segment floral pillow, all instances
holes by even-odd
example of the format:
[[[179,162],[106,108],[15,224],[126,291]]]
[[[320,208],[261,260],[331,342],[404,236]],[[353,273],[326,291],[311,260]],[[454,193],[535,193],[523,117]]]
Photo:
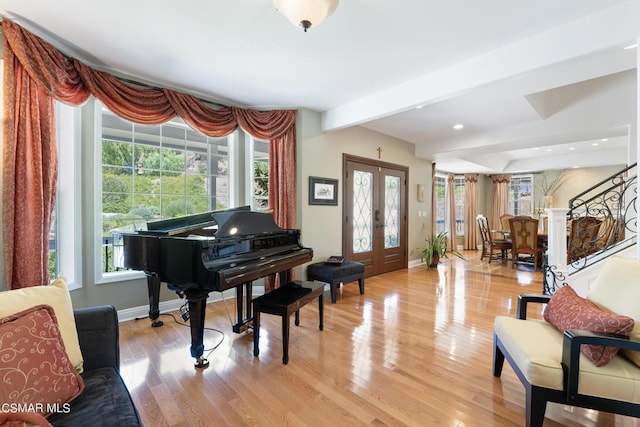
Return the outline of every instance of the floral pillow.
[[[65,406],[83,392],[84,384],[81,376],[70,362],[60,334],[54,310],[49,305],[38,305],[15,314],[0,319],[0,375],[2,382],[0,389],[0,400],[16,413],[34,412],[46,416],[53,412],[65,410]]]
[[[563,333],[569,329],[587,330],[592,332],[611,333],[628,337],[634,325],[634,319],[607,311],[590,301],[581,297],[569,286],[564,286],[555,292],[551,298],[543,314],[544,319],[552,324]],[[581,352],[592,362],[599,367],[603,366],[610,362],[619,350],[619,348],[596,345],[581,345]]]
[[[67,286],[66,278],[60,277],[46,286],[33,286],[25,288],[0,292],[0,317],[8,316],[12,314],[40,304],[45,304],[51,306],[54,310],[59,329],[65,348],[74,367],[81,373],[83,368],[83,358],[79,344],[71,299]]]

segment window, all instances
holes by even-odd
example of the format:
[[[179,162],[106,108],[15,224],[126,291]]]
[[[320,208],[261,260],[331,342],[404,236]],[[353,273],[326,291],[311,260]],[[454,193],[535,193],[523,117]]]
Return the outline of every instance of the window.
[[[459,236],[464,235],[464,229],[465,207],[464,203],[465,193],[465,180],[463,176],[456,176],[454,179],[454,186],[455,208],[456,230],[456,235]]]
[[[446,176],[442,175],[436,175],[435,179],[436,209],[436,233],[443,232],[446,230],[446,204],[447,206],[446,197]],[[463,176],[456,176],[454,179],[454,193],[455,207],[456,229],[456,235],[464,235],[464,192],[465,182]]]
[[[144,229],[148,220],[171,218],[230,207],[230,171],[229,152],[230,138],[211,138],[192,129],[179,119],[158,125],[142,125],[124,120],[102,106],[101,114],[101,162],[102,184],[101,200],[102,246],[102,273],[114,271],[119,262],[114,263],[114,246],[117,254],[118,242],[113,245],[113,232]]]
[[[251,197],[250,206],[255,210],[264,210],[269,208],[268,194],[269,182],[269,142],[250,137],[251,155],[251,176],[247,181],[251,186],[249,193]]]
[[[509,196],[509,213],[513,215],[531,215],[533,203],[533,195],[532,191],[533,185],[533,179],[532,175],[521,175],[519,176],[513,176],[510,181]]]
[[[445,232],[445,209],[446,201],[445,197],[446,189],[446,178],[440,175],[436,175],[434,184],[435,198],[436,207],[435,212],[435,233]]]

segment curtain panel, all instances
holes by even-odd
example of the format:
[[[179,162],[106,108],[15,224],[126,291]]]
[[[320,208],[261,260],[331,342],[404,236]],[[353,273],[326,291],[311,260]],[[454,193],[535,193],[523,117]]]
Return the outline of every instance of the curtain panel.
[[[270,176],[269,201],[273,209],[276,223],[283,228],[295,228],[296,184],[296,139],[295,124],[298,110],[257,111],[232,107],[212,108],[194,96],[165,89],[136,87],[123,82],[111,74],[95,70],[74,59],[67,57],[49,44],[11,21],[3,18],[2,27],[5,36],[4,49],[4,109],[5,113],[3,174],[4,192],[2,201],[6,282],[12,289],[49,284],[48,261],[48,242],[52,212],[56,197],[57,162],[53,107],[53,99],[72,105],[82,105],[92,94],[120,117],[142,124],[160,124],[178,116],[195,129],[209,136],[224,137],[240,127],[254,137],[270,140],[270,167],[274,173]]]
[[[492,180],[494,188],[492,216],[492,223],[491,228],[495,230],[501,230],[502,228],[500,217],[502,215],[509,212],[509,188],[511,175],[496,175],[492,176]]]
[[[465,229],[464,246],[465,250],[477,250],[478,246],[478,229],[476,220],[478,208],[477,209],[478,201],[478,174],[466,174],[465,177]]]

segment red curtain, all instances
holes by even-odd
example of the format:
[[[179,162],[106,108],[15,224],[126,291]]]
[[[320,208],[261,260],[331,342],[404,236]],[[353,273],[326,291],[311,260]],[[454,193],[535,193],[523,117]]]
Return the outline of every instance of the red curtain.
[[[74,59],[68,58],[49,44],[8,20],[3,19],[5,69],[4,86],[4,150],[3,173],[4,193],[2,202],[6,283],[13,289],[48,284],[48,242],[52,211],[56,197],[57,162],[53,109],[53,99],[73,105],[81,105],[92,94],[119,116],[134,122],[146,124],[159,124],[178,116],[192,127],[209,136],[220,137],[230,134],[239,126],[254,137],[270,141],[270,203],[277,224],[284,228],[295,228],[296,184],[296,110],[257,111],[232,107],[212,108],[193,96],[165,89],[136,87],[122,82],[111,74],[95,70]]]

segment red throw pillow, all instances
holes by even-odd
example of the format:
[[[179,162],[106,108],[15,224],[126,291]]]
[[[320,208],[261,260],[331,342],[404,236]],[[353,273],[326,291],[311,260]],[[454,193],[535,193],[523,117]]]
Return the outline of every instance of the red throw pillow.
[[[562,333],[570,329],[587,330],[592,332],[611,333],[628,337],[634,325],[634,320],[629,317],[612,313],[581,297],[569,286],[564,286],[555,292],[551,298],[543,314],[544,319],[552,324]],[[603,366],[610,362],[620,349],[616,347],[608,347],[597,345],[581,345],[581,352],[598,367]]]
[[[8,412],[21,413],[34,412],[44,416],[59,411],[68,411],[68,403],[78,396],[83,390],[84,384],[81,376],[70,362],[58,329],[54,310],[49,305],[38,305],[0,319],[0,375],[2,382],[0,389],[0,401],[8,407]]]

